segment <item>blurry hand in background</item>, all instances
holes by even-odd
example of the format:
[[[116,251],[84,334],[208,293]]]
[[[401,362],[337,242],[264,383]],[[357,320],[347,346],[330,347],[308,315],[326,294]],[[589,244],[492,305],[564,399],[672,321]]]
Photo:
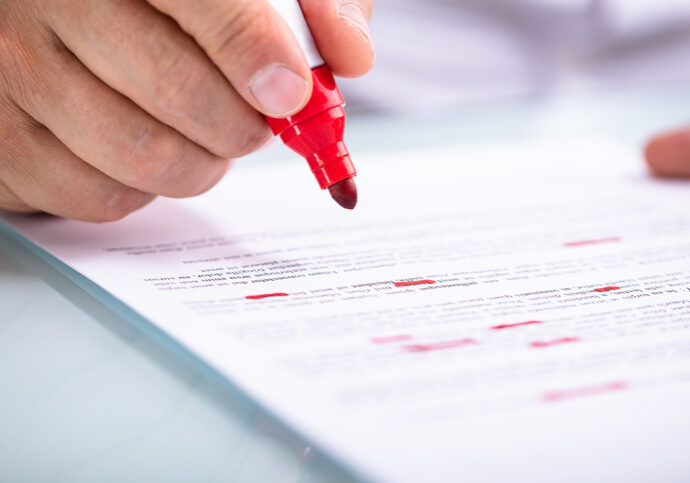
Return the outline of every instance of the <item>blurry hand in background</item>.
[[[648,163],[656,175],[664,177],[690,177],[690,126],[665,133],[656,137],[649,142],[646,149],[646,157]]]

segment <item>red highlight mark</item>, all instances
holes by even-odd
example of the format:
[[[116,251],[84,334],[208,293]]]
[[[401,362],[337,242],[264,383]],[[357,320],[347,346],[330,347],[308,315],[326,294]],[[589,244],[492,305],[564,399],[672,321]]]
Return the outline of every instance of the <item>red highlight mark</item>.
[[[619,237],[610,237],[606,238],[591,240],[586,240],[573,242],[569,242],[565,243],[565,246],[570,247],[576,247],[592,245],[600,244],[613,243],[617,243],[623,240]]]
[[[393,336],[388,336],[371,338],[371,342],[375,344],[384,344],[396,342],[406,341],[412,339],[412,335],[391,335]]]
[[[441,350],[455,348],[464,346],[477,344],[477,339],[461,339],[459,340],[447,341],[435,343],[427,344],[411,345],[403,346],[403,350],[407,352],[425,352],[437,350]]]
[[[546,402],[558,402],[569,399],[593,395],[626,389],[627,385],[625,381],[614,381],[608,383],[571,389],[567,390],[550,392],[543,394],[543,400]]]
[[[606,286],[608,287],[597,288],[593,290],[596,292],[598,292],[603,293],[611,291],[620,290],[620,287],[614,286]]]
[[[437,281],[425,279],[427,280],[408,281],[404,282],[394,282],[395,287],[404,287],[418,285],[433,284],[437,283],[435,282]]]
[[[251,300],[258,300],[266,298],[277,297],[285,297],[289,295],[286,293],[271,293],[269,294],[262,294],[246,296],[245,298]]]
[[[550,341],[541,341],[533,342],[529,345],[534,348],[547,348],[552,346],[570,343],[581,341],[578,337],[567,337]]]
[[[509,324],[505,324],[493,326],[490,328],[493,330],[501,330],[511,328],[519,327],[529,325],[537,324],[541,324],[544,322],[540,321],[532,320],[534,321],[529,321],[517,323]]]

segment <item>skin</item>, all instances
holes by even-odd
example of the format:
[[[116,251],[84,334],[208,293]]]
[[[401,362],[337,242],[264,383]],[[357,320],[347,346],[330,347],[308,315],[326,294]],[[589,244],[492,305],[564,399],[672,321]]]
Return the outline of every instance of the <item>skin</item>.
[[[203,193],[221,180],[232,160],[257,150],[272,137],[262,114],[284,117],[302,109],[311,91],[310,69],[289,28],[265,0],[0,0],[0,209],[19,212],[41,211],[64,217],[96,222],[115,221],[148,204],[155,196],[186,197]],[[337,76],[357,77],[372,69],[375,54],[367,24],[374,0],[301,0],[302,9],[323,57]],[[284,95],[266,98],[263,80],[275,65],[292,73]]]
[[[656,137],[649,142],[645,150],[646,159],[654,174],[660,177],[685,178],[690,178],[690,127],[668,131]]]

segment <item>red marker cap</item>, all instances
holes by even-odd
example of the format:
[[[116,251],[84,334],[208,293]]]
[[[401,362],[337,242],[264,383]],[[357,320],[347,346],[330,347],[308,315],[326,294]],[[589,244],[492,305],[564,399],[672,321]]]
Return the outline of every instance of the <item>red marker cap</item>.
[[[275,135],[279,135],[285,144],[306,159],[321,189],[325,189],[340,181],[356,176],[356,171],[343,141],[346,117],[344,109],[345,102],[336,84],[331,71],[326,65],[312,69],[313,87],[312,97],[301,111],[291,116],[282,119],[267,117],[269,125]]]

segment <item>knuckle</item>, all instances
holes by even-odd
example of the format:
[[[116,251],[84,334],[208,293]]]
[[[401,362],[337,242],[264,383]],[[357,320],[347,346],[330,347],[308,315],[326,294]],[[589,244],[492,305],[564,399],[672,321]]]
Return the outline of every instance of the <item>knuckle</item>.
[[[0,38],[0,81],[6,91],[14,97],[22,99],[31,97],[28,91],[30,86],[35,86],[36,82],[31,81],[37,77],[36,68],[35,66],[39,64],[32,61],[32,56],[23,45],[15,39],[4,37]]]
[[[160,61],[160,74],[156,76],[153,98],[157,108],[167,115],[177,116],[186,115],[194,107],[196,99],[200,92],[205,92],[204,83],[207,76],[205,70],[189,51],[171,49],[171,53],[164,56],[169,58]]]
[[[195,196],[209,189],[209,178],[215,179],[215,170],[209,168],[209,161],[220,162],[218,158],[204,152],[188,141],[165,128],[150,125],[140,130],[121,167],[122,171],[115,176],[126,185],[148,192],[173,197]]]
[[[14,104],[3,96],[0,96],[0,210],[4,210],[24,213],[38,211],[27,203],[18,195],[17,184],[17,177],[29,177],[22,163],[18,161],[22,156],[26,145],[32,141],[25,137],[29,128]]]
[[[143,189],[151,187],[156,187],[165,182],[171,175],[172,168],[175,163],[176,153],[179,149],[179,142],[163,129],[150,124],[139,128],[125,155],[118,178],[123,180],[128,185]]]
[[[17,125],[16,118],[16,107],[4,96],[0,95],[0,145],[3,149],[3,151],[12,146],[15,140],[14,138],[17,132],[16,125]]]
[[[217,56],[221,58],[250,54],[262,48],[271,37],[270,33],[271,20],[270,11],[261,5],[250,2],[237,2],[237,5],[226,12],[218,23],[218,27],[211,31],[209,42],[212,50],[212,57]]]
[[[23,25],[18,19],[13,29],[2,24],[9,20],[0,18],[0,85],[5,92],[23,106],[32,106],[39,100],[59,101],[57,90],[53,87],[60,81],[52,63],[45,60],[53,51],[64,57],[66,52],[63,44],[50,32],[40,26],[31,26]],[[33,32],[30,36],[25,33],[29,31]]]
[[[179,193],[177,197],[191,197],[200,195],[206,192],[215,186],[224,176],[229,166],[229,162],[219,161],[214,170],[210,170],[206,175],[203,181],[188,189],[184,193]]]
[[[104,190],[103,197],[99,206],[92,214],[88,215],[89,221],[104,222],[111,222],[120,220],[143,206],[152,200],[154,196],[123,185],[116,185],[107,190]]]
[[[242,133],[240,140],[229,147],[228,145],[227,156],[222,156],[225,158],[237,158],[245,156],[258,150],[268,143],[269,140],[273,138],[273,136],[269,128],[264,121],[260,125],[253,129],[248,133]]]

